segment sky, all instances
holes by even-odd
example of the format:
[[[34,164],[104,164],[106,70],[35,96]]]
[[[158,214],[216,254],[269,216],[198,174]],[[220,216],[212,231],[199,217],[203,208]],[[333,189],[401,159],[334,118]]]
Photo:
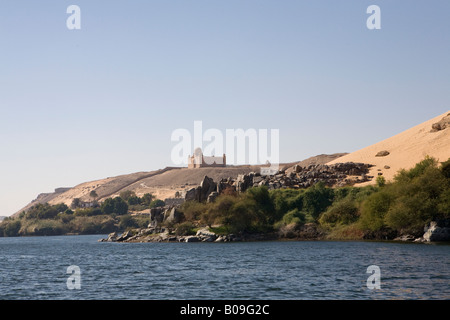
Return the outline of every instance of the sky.
[[[450,110],[450,1],[376,0],[321,1],[285,0],[129,0],[125,1],[1,0],[0,5],[0,215],[11,215],[44,192],[51,192],[58,187],[71,187],[83,182],[139,171],[150,171],[173,165],[170,153],[176,143],[170,140],[172,132],[180,127],[193,132],[194,121],[202,121],[203,129],[215,128],[225,133],[225,129],[279,129],[280,162],[300,161],[313,155],[355,151],[387,138]],[[381,29],[368,30],[366,21],[372,15],[366,11],[370,5],[379,5]],[[80,7],[80,29],[68,30],[66,21],[72,15],[66,11],[71,4]]]

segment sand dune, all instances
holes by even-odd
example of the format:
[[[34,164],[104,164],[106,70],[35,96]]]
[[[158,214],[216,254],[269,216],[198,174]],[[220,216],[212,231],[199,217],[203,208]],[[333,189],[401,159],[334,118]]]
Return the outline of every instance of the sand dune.
[[[370,175],[377,176],[380,172],[389,182],[399,170],[412,168],[417,163],[424,159],[428,155],[436,158],[442,162],[450,158],[450,125],[439,130],[433,130],[433,124],[440,122],[443,123],[450,123],[450,111],[445,113],[407,130],[387,139],[334,160],[327,163],[332,164],[340,162],[360,162],[372,164],[374,167],[370,169]],[[385,156],[375,156],[381,151],[386,151],[390,153]],[[375,182],[374,178],[371,183]]]

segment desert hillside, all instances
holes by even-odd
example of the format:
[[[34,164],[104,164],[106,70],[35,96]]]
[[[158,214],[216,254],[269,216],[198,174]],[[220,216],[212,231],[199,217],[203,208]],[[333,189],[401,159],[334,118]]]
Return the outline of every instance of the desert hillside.
[[[328,162],[328,164],[334,164],[340,162],[360,162],[375,165],[370,170],[369,175],[375,176],[382,174],[388,181],[392,179],[399,169],[410,169],[417,163],[424,159],[426,155],[436,158],[442,162],[450,158],[450,111],[445,113],[382,141],[339,158]],[[367,183],[375,183],[374,179]]]
[[[210,168],[203,168],[193,169],[174,167],[169,167],[159,170],[148,172],[140,172],[102,179],[83,183],[71,188],[58,188],[52,193],[45,193],[38,195],[38,197],[16,213],[15,212],[14,216],[36,204],[48,202],[50,204],[64,203],[69,206],[74,198],[79,198],[83,201],[87,202],[92,201],[89,195],[91,191],[95,191],[99,197],[95,200],[101,201],[108,197],[113,197],[118,195],[123,191],[132,189],[139,197],[146,193],[150,193],[160,199],[172,198],[178,190],[183,196],[186,189],[193,186],[197,186],[202,180],[205,175],[216,181],[221,179],[230,177],[235,178],[240,174],[246,174],[259,171],[260,166],[240,165],[242,166],[233,166]],[[335,154],[333,155],[320,155],[308,158],[300,162],[296,162],[287,164],[280,164],[280,168],[287,168],[297,164],[303,165],[314,164],[323,164],[344,154]]]
[[[391,180],[397,171],[403,168],[408,170],[428,155],[436,158],[440,161],[446,161],[450,156],[450,111],[436,117],[380,142],[349,154],[339,153],[329,155],[323,154],[297,162],[280,164],[280,168],[288,171],[292,169],[295,164],[303,167],[320,164],[332,164],[346,162],[357,162],[374,165],[370,169],[369,175],[374,176],[383,175],[387,180]],[[235,178],[240,174],[246,174],[259,171],[260,166],[243,166],[229,166],[225,167],[192,169],[175,167],[169,167],[155,171],[134,173],[82,183],[72,188],[58,188],[52,193],[42,193],[25,207],[18,211],[15,215],[38,203],[43,203],[47,202],[51,204],[63,203],[70,205],[74,198],[79,198],[84,202],[92,201],[89,195],[91,191],[95,191],[99,197],[95,200],[101,201],[108,197],[113,197],[126,190],[133,190],[139,197],[148,192],[160,199],[172,198],[177,191],[183,195],[186,190],[193,186],[197,186],[205,175],[210,177],[215,181],[228,177]],[[375,183],[375,178],[371,181],[366,183]]]

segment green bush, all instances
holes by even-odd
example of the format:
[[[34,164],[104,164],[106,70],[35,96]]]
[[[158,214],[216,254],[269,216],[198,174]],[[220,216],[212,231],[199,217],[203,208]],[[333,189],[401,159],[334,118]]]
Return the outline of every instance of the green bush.
[[[253,203],[249,206],[249,210],[253,210],[256,217],[256,222],[259,226],[264,228],[272,225],[282,217],[282,215],[278,216],[271,196],[267,187],[265,185],[260,187],[254,187],[247,190],[244,196],[248,204]]]
[[[21,222],[20,220],[12,219],[5,219],[0,225],[0,236],[11,237],[19,236],[19,231],[21,228]]]
[[[250,232],[256,228],[257,228],[259,215],[257,214],[254,201],[245,195],[236,196],[228,195],[222,195],[217,198],[215,202],[207,206],[207,211],[202,216],[202,221],[210,226],[215,223],[221,225],[228,230],[228,233],[235,233]]]
[[[440,209],[445,209],[445,194],[449,187],[448,181],[437,166],[437,161],[427,160],[425,168],[423,162],[418,164],[415,168],[411,169],[414,173],[414,175],[407,171],[403,174],[411,178],[407,180],[400,179],[390,190],[395,199],[388,211],[385,218],[386,225],[402,232],[407,232],[415,234],[419,234],[422,232],[424,225],[433,220],[445,218],[448,215]]]
[[[386,179],[382,176],[378,176],[376,179],[376,183],[378,187],[384,187],[386,184]]]
[[[119,197],[125,201],[128,202],[128,200],[132,197],[136,197],[136,195],[134,191],[129,190],[125,190],[125,191],[120,192]]]
[[[384,226],[384,218],[389,209],[391,204],[394,200],[394,196],[386,191],[386,188],[384,190],[373,194],[365,201],[362,207],[361,216],[359,221],[363,229],[367,229],[373,231],[380,229]]]
[[[119,228],[120,230],[124,230],[132,228],[136,228],[139,226],[130,214],[127,214],[120,217]]]
[[[447,162],[444,162],[442,166],[438,168],[438,163],[434,158],[426,157],[423,161],[419,162],[416,166],[409,170],[401,170],[394,178],[394,182],[386,185],[383,189],[370,195],[364,203],[362,209],[360,222],[362,227],[372,231],[375,231],[387,227],[401,233],[422,234],[424,225],[433,220],[449,217],[449,213],[450,182],[445,175]]]
[[[352,223],[358,220],[359,216],[359,212],[356,201],[348,197],[338,201],[334,202],[319,218],[319,223],[324,226],[334,227],[339,224],[343,225],[347,225]]]
[[[178,236],[184,236],[195,235],[196,233],[194,229],[195,227],[192,222],[187,221],[182,223],[181,223],[176,227],[175,234]]]
[[[159,199],[156,199],[152,201],[151,202],[149,206],[151,208],[161,207],[165,206],[165,202]]]
[[[305,222],[305,214],[297,209],[298,208],[295,208],[286,213],[281,220],[277,225],[278,228],[283,225],[286,225],[295,224],[295,226],[300,226],[304,224]]]
[[[58,213],[63,212],[64,212],[69,208],[64,204],[50,205],[47,203],[43,203],[45,204],[37,204],[33,206],[29,209],[25,215],[26,220],[27,219],[52,219],[56,217]]]
[[[101,208],[101,212],[104,214],[112,214],[123,215],[127,213],[128,211],[128,204],[120,197],[117,197],[113,198],[108,198],[102,203]]]
[[[305,191],[303,195],[303,211],[313,219],[313,221],[317,221],[319,215],[327,209],[332,203],[334,196],[334,192],[332,188],[325,187],[324,183],[319,182]]]
[[[66,226],[62,222],[62,221],[50,219],[37,219],[30,223],[24,231],[25,235],[48,236],[59,235],[66,234],[67,230]]]
[[[74,219],[70,221],[68,226],[69,232],[73,233],[84,234],[104,234],[113,232],[118,230],[115,220],[111,216],[107,215],[102,215],[98,216],[78,216]]]
[[[450,218],[450,188],[447,188],[446,190],[442,192],[439,198],[439,202],[437,208],[440,213],[440,214],[444,219],[446,218]]]
[[[442,173],[446,179],[450,179],[450,159],[449,159],[441,164],[441,169]]]
[[[201,219],[203,213],[207,210],[208,206],[207,204],[195,201],[186,201],[181,205],[180,210],[188,221],[193,221]]]

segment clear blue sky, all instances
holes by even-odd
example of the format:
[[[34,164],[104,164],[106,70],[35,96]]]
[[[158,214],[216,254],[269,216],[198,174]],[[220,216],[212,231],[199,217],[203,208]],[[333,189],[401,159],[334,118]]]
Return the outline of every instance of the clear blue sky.
[[[193,129],[193,120],[202,120],[204,129],[280,129],[281,162],[297,161],[320,153],[351,152],[386,138],[447,111],[450,107],[450,1],[382,1],[220,0],[94,1],[70,0],[37,1],[1,0],[0,6],[0,215],[10,215],[42,192],[51,192],[54,188],[136,171],[149,171],[171,165],[170,153],[174,143],[170,141],[172,131],[178,128]],[[373,3],[381,7],[381,30],[368,30],[366,8]],[[81,30],[67,30],[67,6],[75,4],[81,8]]]

